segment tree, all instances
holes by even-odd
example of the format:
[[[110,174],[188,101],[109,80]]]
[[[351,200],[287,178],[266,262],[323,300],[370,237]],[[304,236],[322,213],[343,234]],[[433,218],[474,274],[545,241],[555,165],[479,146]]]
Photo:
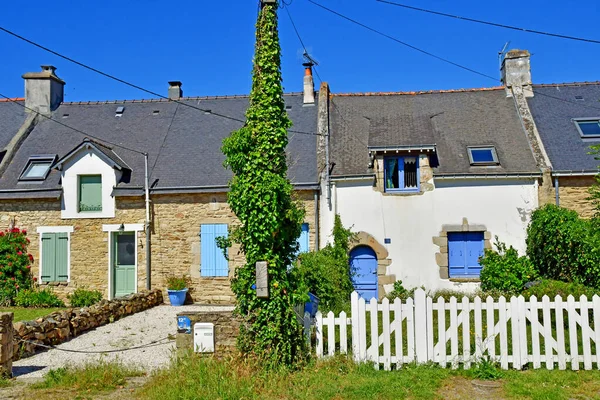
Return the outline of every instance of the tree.
[[[233,171],[228,198],[229,205],[240,221],[240,225],[231,230],[230,240],[239,244],[247,263],[236,270],[231,287],[237,298],[236,312],[243,320],[238,345],[243,353],[255,355],[271,366],[283,364],[290,365],[302,357],[304,346],[301,328],[292,307],[306,300],[299,283],[290,278],[287,271],[295,256],[304,213],[298,202],[292,198],[292,186],[287,178],[286,147],[288,143],[287,129],[292,125],[285,111],[280,64],[281,52],[278,35],[277,20],[278,2],[268,3],[264,2],[258,15],[251,90],[245,125],[224,140],[222,150],[226,157],[225,166]],[[253,285],[256,281],[255,266],[256,261],[268,261],[269,299],[257,298]],[[226,246],[232,243],[221,243]]]

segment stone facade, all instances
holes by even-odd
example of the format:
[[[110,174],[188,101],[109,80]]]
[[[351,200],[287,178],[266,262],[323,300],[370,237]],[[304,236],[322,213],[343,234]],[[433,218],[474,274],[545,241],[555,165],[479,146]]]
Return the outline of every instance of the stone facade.
[[[190,275],[192,284],[190,294],[195,302],[222,304],[233,304],[234,296],[230,289],[230,281],[236,268],[244,263],[244,258],[236,245],[229,250],[229,277],[211,278],[200,277],[200,226],[204,223],[226,223],[230,225],[239,222],[227,205],[226,193],[208,193],[201,194],[152,195],[152,242],[151,246],[152,262],[152,288],[166,289],[165,278],[170,275]],[[145,201],[141,198],[117,198],[115,218],[81,219],[61,219],[61,202],[57,199],[0,201],[0,229],[8,228],[11,224],[27,231],[27,236],[31,241],[28,251],[34,258],[32,274],[39,278],[40,236],[37,232],[38,227],[59,226],[74,227],[70,237],[70,282],[49,282],[57,294],[64,299],[77,287],[100,290],[105,298],[109,298],[109,266],[108,253],[110,233],[103,231],[103,225],[113,224],[145,224]],[[294,192],[306,211],[305,220],[309,225],[309,247],[315,249],[315,214],[314,191],[307,190]],[[139,291],[146,286],[145,263],[146,241],[144,230],[137,232],[137,286]]]
[[[162,291],[157,289],[152,291],[144,291],[109,301],[105,300],[86,308],[74,309],[69,309],[58,311],[33,321],[18,322],[14,324],[14,331],[10,332],[14,339],[10,341],[12,345],[10,351],[14,360],[33,354],[44,349],[36,344],[53,345],[61,343],[86,331],[115,321],[121,318],[153,307],[163,303]],[[0,357],[4,357],[5,346],[1,346],[3,351]],[[0,323],[3,317],[0,313]]]
[[[450,225],[443,225],[441,230],[438,236],[432,238],[433,244],[439,247],[439,251],[435,255],[436,264],[439,268],[440,279],[449,279],[448,239],[448,232],[484,232],[484,249],[491,249],[492,247],[491,241],[492,235],[487,229],[485,225],[475,224],[469,224],[467,218],[463,218],[462,224]],[[453,281],[469,281],[473,279],[450,279]]]
[[[577,211],[580,216],[586,218],[592,217],[594,213],[593,205],[589,199],[589,188],[595,183],[594,176],[580,176],[578,177],[561,177],[558,179],[559,183],[559,196],[560,206]]]
[[[406,196],[415,195],[419,195],[434,189],[433,178],[433,170],[431,166],[428,154],[406,153],[406,152],[395,154],[390,152],[387,154],[378,154],[375,158],[374,164],[376,179],[374,189],[386,195],[402,195]],[[405,156],[418,156],[419,162],[419,168],[420,190],[419,192],[407,192],[405,193],[401,192],[385,193],[385,183],[384,160],[386,156],[394,156],[392,155]]]
[[[178,332],[176,338],[176,345],[178,350],[193,350],[193,327],[195,323],[201,322],[214,324],[214,335],[215,355],[218,356],[229,354],[236,350],[236,340],[239,333],[240,321],[233,314],[232,308],[225,307],[221,310],[184,312],[176,314],[179,316],[186,316],[190,319],[192,331],[191,333],[186,333]]]
[[[0,313],[0,377],[8,378],[12,377],[13,341],[13,313]]]

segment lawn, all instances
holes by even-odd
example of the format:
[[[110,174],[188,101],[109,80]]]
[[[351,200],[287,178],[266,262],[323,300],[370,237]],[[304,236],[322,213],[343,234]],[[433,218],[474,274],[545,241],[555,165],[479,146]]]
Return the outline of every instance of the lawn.
[[[10,308],[0,308],[0,312],[13,312],[14,314],[13,322],[34,320],[40,317],[42,317],[56,311],[62,310],[65,308],[28,308],[12,307]]]
[[[357,365],[346,358],[338,357],[328,361],[311,363],[296,371],[266,371],[254,363],[240,361],[186,356],[173,363],[171,367],[147,376],[137,369],[113,363],[89,364],[83,367],[54,370],[47,375],[44,382],[23,388],[20,394],[36,399],[63,398],[103,398],[164,400],[177,399],[347,399],[500,399],[571,399],[575,398],[600,399],[600,371],[562,371],[554,370],[504,371],[494,370],[500,375],[498,380],[481,381],[476,378],[481,377],[474,369],[468,371],[444,369],[432,365],[418,366],[410,365],[396,371],[376,371],[368,364]],[[14,388],[0,389],[0,397],[10,394]]]

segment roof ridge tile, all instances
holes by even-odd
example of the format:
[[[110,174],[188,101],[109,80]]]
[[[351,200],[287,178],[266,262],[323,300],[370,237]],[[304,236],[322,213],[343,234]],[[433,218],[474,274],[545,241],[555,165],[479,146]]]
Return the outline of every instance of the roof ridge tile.
[[[389,92],[384,92],[342,93],[332,93],[331,96],[334,97],[340,97],[363,96],[383,96],[406,95],[436,94],[443,93],[455,93],[474,92],[491,91],[504,89],[504,86],[498,86],[494,87],[475,88],[461,89],[454,89],[421,91]]]

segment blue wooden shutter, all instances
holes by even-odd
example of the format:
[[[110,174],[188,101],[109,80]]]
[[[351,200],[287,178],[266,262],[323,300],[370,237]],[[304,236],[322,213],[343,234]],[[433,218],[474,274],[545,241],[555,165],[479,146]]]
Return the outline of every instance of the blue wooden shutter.
[[[453,232],[448,234],[448,246],[449,268],[449,275],[452,279],[452,277],[459,277],[464,275],[465,271],[465,237],[464,233],[457,233]]]
[[[221,236],[226,237],[228,236],[227,224],[201,224],[201,275],[207,277],[228,276],[228,263],[223,254],[222,250],[216,246],[216,238]]]
[[[400,189],[404,189],[405,187],[405,183],[404,158],[402,157],[398,157],[398,177],[399,175],[398,182],[398,188]]]
[[[56,280],[56,268],[55,263],[56,259],[55,255],[56,245],[55,247],[56,239],[56,234],[52,233],[42,233],[42,242],[41,257],[42,261],[41,270],[41,280],[44,282],[52,282]]]
[[[300,236],[298,240],[299,244],[299,249],[298,253],[302,253],[309,252],[309,224],[307,223],[303,223],[302,226],[302,230]]]
[[[69,238],[67,233],[57,233],[55,237],[56,238],[55,243],[55,265],[56,281],[68,281],[68,248],[69,244],[68,242]]]
[[[479,262],[479,257],[483,256],[484,246],[484,232],[470,232],[465,235],[466,237],[466,258],[465,275],[471,277],[476,277],[480,276],[481,266]]]

